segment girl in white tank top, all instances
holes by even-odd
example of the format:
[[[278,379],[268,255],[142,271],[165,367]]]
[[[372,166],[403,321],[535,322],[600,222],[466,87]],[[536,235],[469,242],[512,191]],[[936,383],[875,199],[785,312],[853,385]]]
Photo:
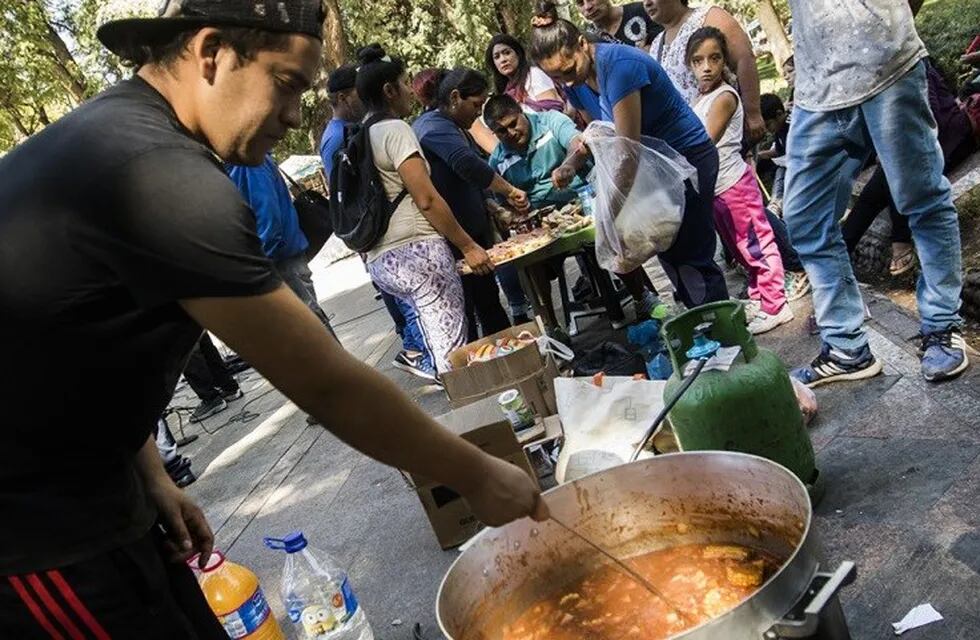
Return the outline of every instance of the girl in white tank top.
[[[693,105],[694,111],[703,122],[708,133],[717,146],[719,154],[719,169],[713,210],[716,229],[731,254],[741,263],[748,273],[748,312],[749,330],[754,334],[766,332],[794,319],[784,292],[784,269],[771,226],[766,216],[761,193],[752,169],[740,156],[743,133],[743,112],[738,92],[724,80],[728,62],[727,44],[724,35],[714,27],[702,27],[690,36],[686,52],[686,59],[695,78],[700,96]]]

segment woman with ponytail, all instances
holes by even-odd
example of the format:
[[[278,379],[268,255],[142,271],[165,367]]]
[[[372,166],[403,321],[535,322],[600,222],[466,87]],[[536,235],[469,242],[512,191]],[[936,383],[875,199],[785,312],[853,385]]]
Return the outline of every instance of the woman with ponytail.
[[[485,196],[485,191],[492,191],[508,201],[511,206],[522,211],[528,211],[528,201],[526,193],[512,185],[494,171],[477,151],[468,131],[477,119],[486,100],[489,86],[485,77],[473,69],[457,68],[445,73],[439,82],[435,109],[423,113],[412,126],[432,168],[432,180],[463,228],[481,247],[488,248],[494,244],[495,235]],[[492,274],[475,273],[463,277],[470,340],[478,338],[477,320],[484,336],[495,333],[509,327],[511,322],[500,303],[497,284]]]
[[[728,293],[723,273],[714,261],[716,245],[712,209],[719,164],[718,152],[701,122],[677,91],[660,65],[644,51],[624,45],[591,42],[569,21],[558,19],[533,29],[530,50],[532,60],[555,80],[566,84],[569,102],[595,120],[614,122],[617,135],[640,142],[643,136],[661,139],[686,158],[697,169],[698,186],[687,184],[684,218],[674,244],[657,256],[676,290],[676,298],[687,307],[728,299]],[[563,188],[587,159],[587,150],[575,150],[554,175],[556,187]],[[626,278],[625,282],[638,302],[644,295],[642,284],[635,278]],[[629,192],[633,176],[622,176],[622,191]]]
[[[389,200],[394,201],[402,191],[408,192],[393,212],[385,235],[366,255],[368,270],[376,284],[383,290],[409,303],[414,317],[406,317],[407,324],[417,318],[426,345],[433,355],[438,373],[448,370],[448,354],[466,343],[466,324],[462,285],[450,243],[475,273],[490,274],[493,266],[485,250],[462,228],[430,179],[430,168],[412,128],[402,119],[411,114],[415,98],[403,62],[388,57],[379,45],[370,45],[358,51],[357,91],[367,110],[367,120],[383,118],[371,125],[368,133],[375,165]]]

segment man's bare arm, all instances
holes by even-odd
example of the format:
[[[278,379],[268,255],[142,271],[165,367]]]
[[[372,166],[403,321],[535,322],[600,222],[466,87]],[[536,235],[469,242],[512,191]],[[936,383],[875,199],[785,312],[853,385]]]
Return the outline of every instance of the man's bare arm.
[[[388,465],[416,473],[456,489],[468,500],[477,516],[488,524],[501,524],[543,508],[533,482],[520,469],[487,454],[435,423],[389,380],[347,353],[329,334],[312,313],[288,288],[280,287],[274,291],[259,296],[224,298],[203,298],[180,301],[183,307],[202,326],[212,331],[296,403],[347,444]]]

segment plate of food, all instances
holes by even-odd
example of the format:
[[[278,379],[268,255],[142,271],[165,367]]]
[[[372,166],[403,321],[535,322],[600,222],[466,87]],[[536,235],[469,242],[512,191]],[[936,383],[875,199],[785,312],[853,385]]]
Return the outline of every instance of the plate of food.
[[[526,233],[515,235],[506,240],[499,243],[487,250],[493,265],[501,265],[517,259],[539,250],[554,242],[556,238],[551,232],[542,228]],[[467,275],[472,272],[468,265],[464,261],[460,261],[460,272]]]

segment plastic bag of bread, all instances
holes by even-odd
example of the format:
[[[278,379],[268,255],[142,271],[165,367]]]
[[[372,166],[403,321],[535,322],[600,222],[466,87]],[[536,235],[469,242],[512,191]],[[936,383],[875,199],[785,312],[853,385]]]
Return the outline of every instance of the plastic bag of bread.
[[[594,212],[596,228],[596,254],[600,265],[615,273],[627,273],[639,267],[656,254],[669,248],[674,242],[684,216],[686,183],[689,179],[697,189],[697,171],[687,160],[663,141],[645,136],[639,142],[615,135],[614,124],[595,120],[587,128],[582,137],[593,155],[595,169],[590,173],[589,180],[595,191]]]

